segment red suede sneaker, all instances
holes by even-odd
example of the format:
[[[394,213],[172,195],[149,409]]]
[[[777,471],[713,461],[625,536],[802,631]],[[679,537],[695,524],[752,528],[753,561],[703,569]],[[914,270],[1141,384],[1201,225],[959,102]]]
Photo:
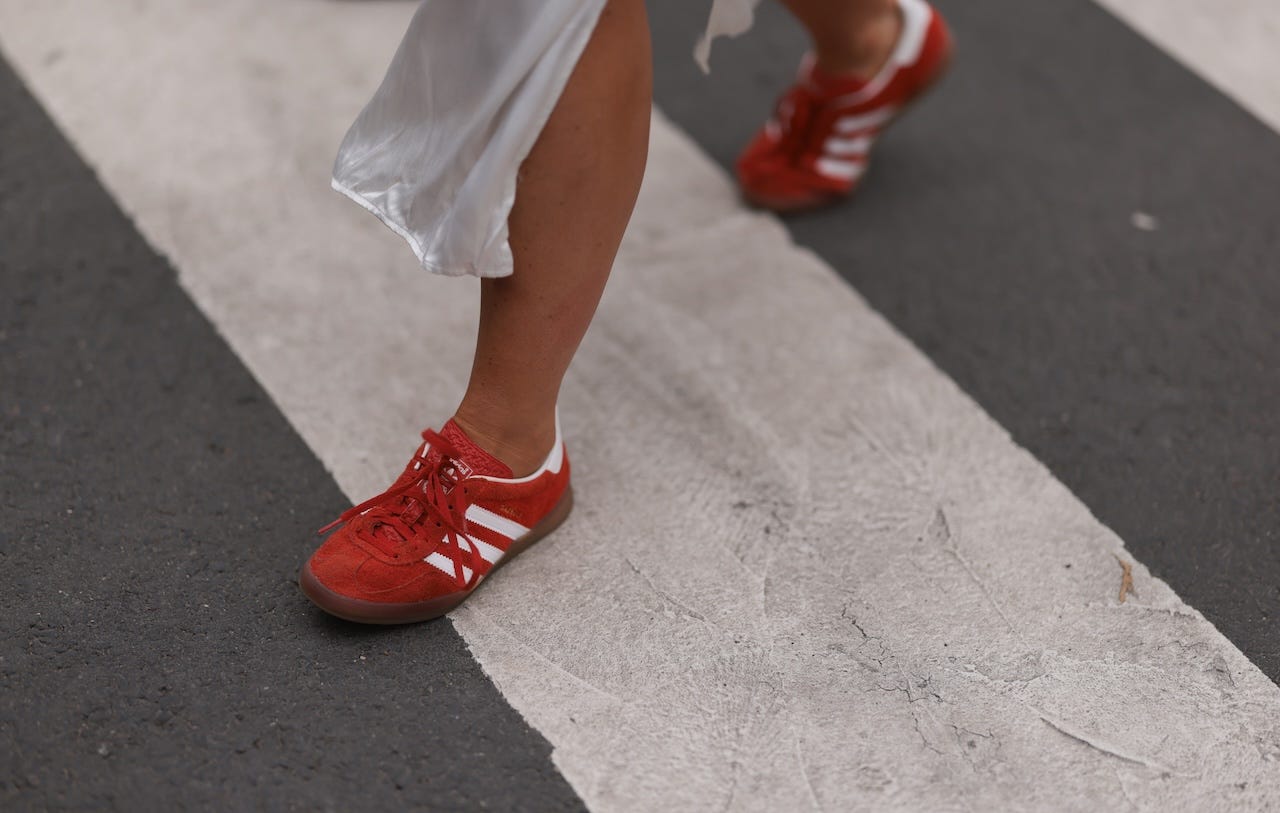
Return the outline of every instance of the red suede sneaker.
[[[443,615],[462,603],[489,574],[560,525],[571,511],[570,467],[558,429],[554,449],[539,470],[526,477],[512,478],[510,469],[473,443],[452,420],[439,432],[423,431],[424,443],[389,490],[344,512],[339,519],[321,531],[346,523],[326,540],[303,567],[298,578],[302,590],[317,606],[340,618],[361,623],[392,624],[423,621]]]
[[[941,16],[925,0],[898,0],[903,21],[900,37],[887,63],[872,79],[862,80],[821,72],[810,55],[802,63],[796,84],[781,98],[773,118],[758,133],[737,161],[737,174],[745,199],[753,205],[780,212],[792,212],[821,206],[852,194],[865,171],[871,149],[878,135],[945,72],[952,48],[951,36]]]

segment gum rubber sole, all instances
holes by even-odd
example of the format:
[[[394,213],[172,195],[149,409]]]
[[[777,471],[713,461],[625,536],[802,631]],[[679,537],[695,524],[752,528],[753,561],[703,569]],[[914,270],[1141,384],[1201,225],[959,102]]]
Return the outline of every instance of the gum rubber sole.
[[[568,486],[556,506],[529,532],[515,541],[488,573],[481,577],[471,589],[412,603],[388,603],[367,601],[343,596],[324,586],[313,573],[308,562],[300,569],[298,582],[303,594],[321,609],[332,615],[354,623],[385,625],[418,623],[445,615],[463,602],[486,580],[513,558],[549,534],[566,520],[573,508],[572,486]]]

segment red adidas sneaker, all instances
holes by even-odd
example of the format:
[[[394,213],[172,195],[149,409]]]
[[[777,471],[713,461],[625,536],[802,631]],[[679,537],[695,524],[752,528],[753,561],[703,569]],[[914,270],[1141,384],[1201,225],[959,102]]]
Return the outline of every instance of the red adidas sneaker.
[[[871,149],[878,135],[945,72],[952,48],[951,34],[941,17],[925,0],[898,0],[903,20],[900,37],[886,65],[869,81],[822,73],[810,55],[802,63],[796,84],[781,98],[773,118],[758,133],[737,161],[737,174],[745,199],[753,205],[781,212],[792,212],[821,206],[852,194],[865,171]]]
[[[510,469],[474,444],[452,420],[439,432],[423,431],[424,443],[389,490],[344,512],[329,528],[343,524],[312,556],[299,573],[300,588],[317,606],[340,618],[362,623],[393,624],[423,621],[443,615],[462,603],[492,572],[557,527],[568,515],[572,506],[569,463],[558,431],[552,454],[537,471],[526,477],[512,479]]]

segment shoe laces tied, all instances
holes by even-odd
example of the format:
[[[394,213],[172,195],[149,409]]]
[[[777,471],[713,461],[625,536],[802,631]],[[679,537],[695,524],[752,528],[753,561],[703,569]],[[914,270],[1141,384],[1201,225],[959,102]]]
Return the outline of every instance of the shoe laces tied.
[[[803,155],[809,147],[814,136],[813,129],[814,121],[822,105],[820,100],[801,85],[793,88],[780,99],[777,105],[774,118],[778,123],[780,135],[778,147],[783,154],[794,159]]]
[[[439,543],[454,564],[454,577],[464,589],[479,573],[483,560],[473,543],[459,544],[469,535],[467,489],[458,473],[459,452],[451,442],[432,429],[422,431],[423,447],[413,456],[401,480],[382,493],[352,507],[316,533],[322,535],[338,526],[363,516],[369,521],[356,530],[357,535],[385,552],[397,555],[386,544],[391,541],[393,548],[415,537],[417,526],[432,522],[441,529]],[[398,541],[389,540],[387,535],[379,532],[384,527],[390,528],[398,537]],[[471,570],[471,577],[465,576],[464,564]]]

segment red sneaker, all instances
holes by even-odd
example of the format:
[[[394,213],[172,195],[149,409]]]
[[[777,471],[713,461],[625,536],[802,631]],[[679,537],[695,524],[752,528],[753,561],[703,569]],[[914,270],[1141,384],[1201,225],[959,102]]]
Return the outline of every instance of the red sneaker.
[[[424,621],[447,613],[464,601],[489,574],[557,527],[571,511],[570,466],[557,428],[556,446],[540,469],[526,477],[512,479],[510,469],[474,444],[452,420],[439,432],[423,431],[424,443],[388,491],[348,510],[320,533],[345,522],[342,528],[328,538],[303,567],[298,578],[303,592],[320,608],[340,618],[361,623],[390,624]]]
[[[737,161],[737,174],[745,199],[753,205],[781,212],[792,212],[821,206],[852,194],[866,170],[870,150],[879,134],[944,73],[952,48],[950,32],[941,17],[925,0],[898,0],[903,20],[900,37],[886,65],[870,81],[823,73],[809,55],[802,63],[796,84],[780,99],[774,116],[750,143]]]

